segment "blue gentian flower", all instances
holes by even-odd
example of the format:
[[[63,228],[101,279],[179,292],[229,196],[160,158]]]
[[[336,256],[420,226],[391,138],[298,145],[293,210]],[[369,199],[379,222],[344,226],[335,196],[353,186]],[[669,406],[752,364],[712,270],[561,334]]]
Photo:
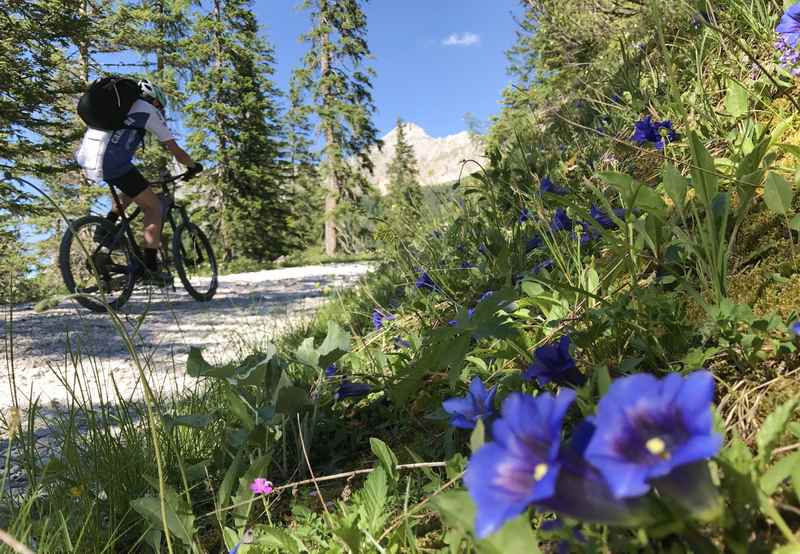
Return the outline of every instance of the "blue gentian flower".
[[[335,362],[329,365],[325,370],[326,378],[331,379],[333,378],[336,373],[337,369],[337,366]]]
[[[477,538],[483,538],[501,528],[504,523],[522,513],[532,504],[553,497],[560,466],[558,459],[562,423],[566,412],[575,397],[574,391],[564,390],[557,397],[544,393],[535,398],[521,393],[513,393],[503,402],[501,418],[494,422],[492,429],[493,442],[488,442],[473,455],[469,462],[464,479],[465,484],[477,508],[475,530]]]
[[[537,507],[588,523],[632,527],[641,527],[650,523],[653,518],[649,503],[645,498],[631,499],[615,499],[603,475],[585,460],[584,453],[596,430],[595,426],[589,418],[578,425],[569,444],[562,444],[558,459],[561,465],[554,496],[537,503]]]
[[[666,143],[670,143],[676,141],[679,137],[672,127],[672,123],[669,119],[662,122],[654,122],[650,116],[647,116],[635,123],[635,129],[631,139],[639,145],[649,142],[653,144],[659,150],[663,149]],[[666,130],[662,135],[661,130]]]
[[[570,343],[570,335],[564,335],[558,343],[546,345],[536,349],[534,353],[534,360],[523,373],[523,378],[527,380],[537,379],[539,384],[543,386],[552,381],[561,384],[569,384],[580,387],[585,381],[585,377],[577,370],[575,361],[569,351]]]
[[[580,227],[580,243],[584,246],[593,240],[597,239],[600,236],[596,229],[593,229],[588,223],[580,221],[575,227],[572,232],[572,238],[575,239],[578,237],[578,232],[577,228]]]
[[[796,336],[800,336],[800,320],[799,320],[794,322],[794,323],[790,325],[790,329]]]
[[[532,268],[531,272],[534,274],[538,274],[541,270],[548,270],[554,267],[555,263],[552,259],[545,259]]]
[[[359,397],[367,395],[371,392],[372,388],[369,384],[356,383],[352,383],[344,379],[334,396],[336,401],[349,397]]]
[[[800,39],[800,2],[797,2],[788,9],[783,15],[775,30],[792,48],[796,48]]]
[[[526,244],[526,253],[528,253],[542,246],[543,246],[544,242],[541,236],[537,234],[532,237]]]
[[[460,268],[464,270],[471,269],[476,267],[475,265],[467,261],[462,261],[460,267]]]
[[[564,188],[560,187],[551,181],[550,177],[544,177],[540,183],[540,193],[549,193],[557,195],[565,195],[569,192]]]
[[[608,229],[613,229],[617,228],[617,225],[611,217],[597,206],[593,205],[590,211],[590,215],[601,227]],[[613,213],[620,219],[624,220],[626,212],[623,208],[614,208]]]
[[[646,494],[650,490],[652,479],[665,478],[680,467],[710,458],[718,452],[723,440],[713,429],[711,405],[714,393],[714,378],[708,371],[697,371],[684,378],[675,372],[660,380],[650,374],[636,374],[616,380],[598,405],[595,421],[597,428],[585,452],[585,458],[603,474],[616,498],[627,498]]]
[[[480,303],[492,296],[494,293],[494,291],[490,290],[485,291],[478,300],[478,303]]]
[[[495,415],[494,400],[497,390],[497,385],[488,390],[477,375],[470,383],[467,395],[463,397],[450,398],[442,403],[443,410],[451,416],[450,424],[454,427],[464,429],[473,429],[479,419],[483,418],[484,422]]]
[[[565,209],[561,208],[557,208],[552,220],[550,227],[553,232],[557,232],[563,230],[571,230],[573,226],[573,222],[568,216]]]
[[[410,341],[406,340],[399,336],[394,337],[394,343],[396,348],[399,349],[409,348],[411,345]]]
[[[422,290],[433,291],[437,291],[436,285],[428,273],[423,270],[418,277],[415,283],[416,288]]]
[[[520,212],[519,217],[518,216],[519,223],[523,223],[527,221],[531,218],[531,213],[527,208],[523,208]]]
[[[384,321],[390,321],[395,319],[395,316],[391,314],[385,314],[379,310],[375,309],[372,314],[372,322],[373,326],[376,331],[381,329],[383,325]]]

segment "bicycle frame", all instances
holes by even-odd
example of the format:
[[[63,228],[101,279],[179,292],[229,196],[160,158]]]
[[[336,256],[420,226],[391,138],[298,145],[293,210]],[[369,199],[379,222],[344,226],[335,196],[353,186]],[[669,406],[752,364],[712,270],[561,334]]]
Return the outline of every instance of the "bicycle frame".
[[[164,180],[151,182],[151,186],[161,186],[164,190],[164,196],[169,200],[165,210],[162,204],[162,216],[161,227],[163,231],[164,224],[168,221],[174,234],[179,226],[173,214],[173,210],[178,210],[180,217],[180,223],[189,224],[189,216],[185,207],[176,203],[174,197],[174,192],[169,189],[168,185],[188,176],[191,172],[187,172]],[[131,224],[142,211],[138,205],[130,216],[126,215],[124,210],[120,211],[121,222],[113,236],[113,243],[119,241],[124,234],[128,240],[132,254],[139,262],[143,262],[144,258],[142,250],[136,240]],[[115,205],[121,206],[119,195],[112,185],[108,184]],[[103,246],[102,244],[96,246],[92,254],[96,254]],[[162,257],[166,259],[163,252]]]

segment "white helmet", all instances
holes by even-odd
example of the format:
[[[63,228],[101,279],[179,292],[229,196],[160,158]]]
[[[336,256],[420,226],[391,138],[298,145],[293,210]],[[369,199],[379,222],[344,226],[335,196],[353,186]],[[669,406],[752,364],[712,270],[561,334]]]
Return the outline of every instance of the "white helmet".
[[[150,81],[145,79],[138,81],[141,97],[147,100],[157,100],[161,105],[164,110],[167,105],[167,98],[162,89]]]

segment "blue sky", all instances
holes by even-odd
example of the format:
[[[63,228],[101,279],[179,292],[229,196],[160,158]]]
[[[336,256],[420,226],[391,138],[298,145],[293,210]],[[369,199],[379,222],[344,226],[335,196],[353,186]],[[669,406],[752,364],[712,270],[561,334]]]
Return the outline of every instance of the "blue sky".
[[[374,58],[370,63],[377,73],[373,93],[377,110],[374,122],[382,135],[393,128],[398,115],[423,127],[432,136],[442,136],[466,129],[465,114],[469,112],[483,122],[499,111],[501,92],[509,82],[505,69],[507,65],[504,52],[513,45],[516,25],[512,16],[520,11],[518,0],[373,0],[366,5],[368,24],[368,41]],[[309,26],[309,13],[298,10],[299,0],[256,0],[253,5],[266,37],[275,47],[277,60],[276,81],[286,91],[292,69],[299,66],[307,47],[297,39]]]

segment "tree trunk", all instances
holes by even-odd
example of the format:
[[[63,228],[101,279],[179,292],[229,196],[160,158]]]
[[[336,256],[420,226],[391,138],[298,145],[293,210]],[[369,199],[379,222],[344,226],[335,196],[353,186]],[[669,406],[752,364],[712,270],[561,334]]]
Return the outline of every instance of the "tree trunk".
[[[339,187],[337,181],[337,156],[333,123],[327,115],[328,120],[323,120],[323,124],[326,143],[325,149],[326,155],[325,187],[327,191],[324,206],[325,228],[324,235],[325,253],[329,256],[335,256],[337,243],[335,213],[339,192]],[[329,37],[326,32],[322,37],[320,45],[320,80],[323,85],[322,95],[324,108],[328,108],[332,102],[330,88],[327,80],[330,73],[331,56],[329,48]],[[327,0],[320,0],[320,26],[324,26],[328,10],[327,5]]]

